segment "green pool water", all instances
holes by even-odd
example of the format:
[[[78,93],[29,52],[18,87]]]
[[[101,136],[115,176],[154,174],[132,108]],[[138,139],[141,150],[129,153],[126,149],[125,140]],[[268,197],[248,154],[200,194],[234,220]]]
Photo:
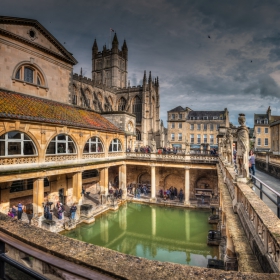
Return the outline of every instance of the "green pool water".
[[[209,211],[153,206],[142,204],[128,203],[121,206],[117,212],[110,211],[96,218],[95,223],[88,225],[84,224],[78,225],[76,229],[62,233],[63,235],[124,253],[153,260],[165,261],[202,267],[206,267],[209,258],[218,258],[218,247],[207,246],[207,237],[208,231],[214,227],[208,224]]]

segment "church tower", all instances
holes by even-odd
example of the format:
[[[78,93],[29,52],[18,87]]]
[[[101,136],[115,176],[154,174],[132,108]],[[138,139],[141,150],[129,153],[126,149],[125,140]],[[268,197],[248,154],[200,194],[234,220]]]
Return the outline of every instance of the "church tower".
[[[97,84],[104,84],[109,87],[118,88],[122,88],[127,86],[127,70],[128,50],[125,39],[121,50],[119,50],[119,44],[116,32],[112,41],[112,48],[107,50],[106,44],[103,48],[102,52],[98,52],[98,47],[95,39],[92,49],[92,77],[93,81]]]

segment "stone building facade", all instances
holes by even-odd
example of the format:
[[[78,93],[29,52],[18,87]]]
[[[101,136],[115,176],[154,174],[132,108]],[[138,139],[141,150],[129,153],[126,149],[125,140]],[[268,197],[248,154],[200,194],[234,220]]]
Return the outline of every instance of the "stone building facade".
[[[220,126],[229,127],[229,113],[226,107],[223,111],[194,111],[188,107],[184,108],[179,106],[167,112],[168,118],[168,141],[170,146],[179,148],[180,149],[186,149],[186,143],[190,143],[190,148],[194,150],[197,149],[201,149],[201,145],[212,147],[217,147],[218,143],[217,135],[218,135]]]
[[[275,126],[274,128],[273,135],[272,133],[270,124],[271,125],[274,121],[274,123],[280,120],[280,116],[275,116],[271,115],[271,110],[270,106],[269,106],[265,114],[254,114],[254,129],[255,147],[254,147],[256,151],[273,151],[277,146],[278,145],[276,139],[274,139],[275,133]]]

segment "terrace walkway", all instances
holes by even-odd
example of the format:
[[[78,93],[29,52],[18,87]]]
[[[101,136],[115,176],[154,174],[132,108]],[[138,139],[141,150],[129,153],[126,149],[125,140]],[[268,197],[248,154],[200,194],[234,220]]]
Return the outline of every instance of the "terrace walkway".
[[[266,173],[259,170],[256,170],[255,177],[256,175],[256,178],[263,182],[277,192],[280,193],[280,180]],[[263,196],[263,200],[273,212],[277,215],[277,208],[275,204],[269,199],[264,195]],[[265,187],[263,185],[263,190],[273,198],[277,201],[277,196],[271,191]],[[259,192],[258,188],[254,187],[253,189],[258,196],[260,195],[260,190]],[[259,186],[260,185],[257,179],[257,186]]]

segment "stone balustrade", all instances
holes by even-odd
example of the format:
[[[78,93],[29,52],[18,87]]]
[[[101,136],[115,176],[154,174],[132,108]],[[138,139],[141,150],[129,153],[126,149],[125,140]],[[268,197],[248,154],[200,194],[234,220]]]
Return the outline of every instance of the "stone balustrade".
[[[227,187],[230,194],[232,206],[234,210],[238,215],[252,249],[264,271],[268,273],[280,273],[280,221],[276,215],[272,211],[256,194],[251,188],[250,185],[243,182],[239,182],[234,171],[231,167],[224,166],[223,162],[220,159],[219,166],[222,173],[223,179]]]

